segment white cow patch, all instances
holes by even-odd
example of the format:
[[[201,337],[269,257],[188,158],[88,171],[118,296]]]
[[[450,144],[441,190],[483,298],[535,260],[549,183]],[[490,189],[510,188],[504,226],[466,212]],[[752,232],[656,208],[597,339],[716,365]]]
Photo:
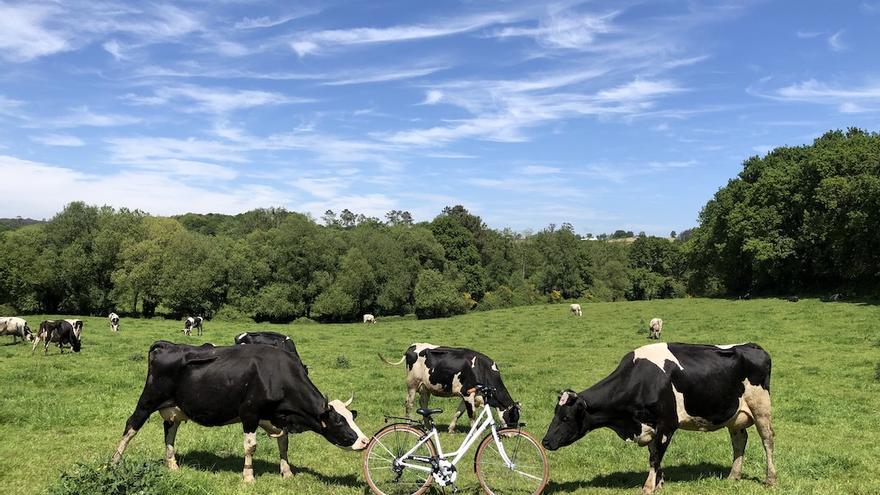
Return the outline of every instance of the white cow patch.
[[[714,347],[725,350],[733,348],[738,346],[745,345],[745,343],[740,343],[742,344],[733,344],[717,345]]]
[[[342,402],[338,400],[329,401],[329,405],[339,414],[345,418],[348,425],[357,435],[358,439],[349,447],[353,450],[361,450],[365,448],[369,441],[369,440],[363,433],[355,423],[352,414]]]
[[[632,440],[640,446],[644,446],[650,443],[654,438],[657,430],[645,424],[641,424],[641,432],[634,436]]]
[[[683,370],[683,368],[678,359],[670,352],[667,343],[655,343],[637,348],[634,352],[633,362],[639,359],[644,359],[654,364],[663,371],[665,372],[664,366],[666,361],[671,361]]]
[[[476,356],[472,358],[472,364],[471,362],[472,368],[474,368],[476,367]]]
[[[240,340],[241,339],[248,334],[247,333],[247,332],[241,334],[236,337],[236,340]]]
[[[499,370],[495,362],[493,362],[491,368],[492,371],[499,372]]]

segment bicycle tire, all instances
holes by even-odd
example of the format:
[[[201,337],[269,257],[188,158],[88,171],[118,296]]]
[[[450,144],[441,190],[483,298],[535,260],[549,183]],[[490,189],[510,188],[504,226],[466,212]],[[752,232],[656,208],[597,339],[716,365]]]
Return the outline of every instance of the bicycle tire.
[[[399,483],[399,478],[395,481],[388,481],[379,479],[379,474],[388,469],[384,474],[393,475],[393,464],[387,456],[392,456],[396,458],[409,450],[424,436],[425,432],[415,427],[405,424],[392,424],[382,429],[374,435],[363,453],[363,474],[372,493],[379,495],[421,495],[428,489],[433,479],[431,472],[423,473],[425,479],[421,480],[417,475],[412,482],[403,484]],[[421,446],[430,457],[436,457],[436,448],[431,440]],[[396,437],[393,441],[389,438],[392,434]],[[409,470],[413,473],[422,473],[421,471]],[[374,459],[373,465],[371,467],[371,459]]]
[[[524,472],[525,466],[519,465],[520,469],[515,472],[504,466],[492,434],[487,435],[481,442],[475,455],[474,466],[479,483],[484,492],[489,495],[527,494],[532,495],[540,495],[546,487],[549,480],[549,465],[545,451],[538,441],[531,434],[517,428],[504,428],[497,431],[499,437],[505,444],[504,448],[510,460],[515,463],[522,459],[520,448],[525,447],[536,458],[527,460],[529,472]],[[485,472],[490,466],[500,473],[508,472],[512,480],[523,480],[521,484],[527,487],[519,489],[498,486],[497,480],[488,480]],[[489,458],[497,456],[494,461]]]

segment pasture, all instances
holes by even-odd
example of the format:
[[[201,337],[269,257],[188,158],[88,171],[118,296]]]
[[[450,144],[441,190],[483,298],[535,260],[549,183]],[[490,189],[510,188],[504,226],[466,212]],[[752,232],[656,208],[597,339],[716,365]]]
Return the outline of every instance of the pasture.
[[[358,425],[369,435],[383,426],[382,414],[402,415],[404,394],[403,369],[379,362],[377,351],[396,360],[413,341],[475,348],[496,360],[513,398],[521,402],[527,429],[541,439],[550,421],[558,391],[569,386],[580,391],[611,372],[625,353],[647,343],[647,322],[654,316],[664,319],[663,340],[702,343],[759,342],[773,357],[772,392],[779,486],[773,489],[763,488],[764,456],[755,429],[750,429],[742,482],[724,480],[731,464],[731,447],[726,429],[713,433],[677,432],[664,460],[666,483],[660,494],[880,494],[880,381],[874,380],[874,367],[880,356],[879,307],[854,303],[824,303],[810,298],[796,304],[774,299],[743,301],[683,299],[634,302],[583,304],[583,318],[571,316],[567,304],[516,308],[427,321],[380,318],[376,325],[272,325],[206,321],[204,337],[183,337],[181,321],[122,319],[120,333],[111,333],[106,318],[86,317],[82,353],[59,355],[57,346],[31,356],[30,344],[11,345],[11,336],[0,341],[0,494],[41,493],[77,462],[109,459],[145,382],[147,348],[154,340],[229,345],[234,335],[247,330],[273,330],[293,338],[316,386],[327,395],[345,400],[354,390]],[[295,477],[283,481],[279,475],[276,443],[260,430],[255,461],[256,484],[246,486],[241,480],[243,454],[240,424],[208,429],[186,422],[177,435],[179,471],[167,474],[179,485],[178,493],[247,494],[363,494],[366,490],[360,470],[360,453],[340,450],[311,432],[290,437],[290,460]],[[550,453],[551,481],[546,493],[636,494],[647,474],[647,449],[622,441],[608,429],[594,432],[572,446]],[[161,420],[155,413],[130,445],[125,457],[161,462],[164,451]],[[479,493],[469,460],[460,464],[463,493]],[[430,404],[445,409],[438,422],[444,426],[458,402],[434,398]],[[445,449],[456,446],[464,435],[443,435]],[[27,318],[34,330],[45,314]],[[468,422],[459,421],[460,433]]]

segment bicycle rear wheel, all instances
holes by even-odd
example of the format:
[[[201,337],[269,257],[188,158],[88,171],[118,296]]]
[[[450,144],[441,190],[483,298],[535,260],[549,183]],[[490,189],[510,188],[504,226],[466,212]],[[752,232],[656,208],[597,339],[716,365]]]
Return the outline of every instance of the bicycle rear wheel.
[[[480,444],[475,457],[475,469],[481,487],[488,495],[539,495],[544,489],[549,479],[549,466],[545,452],[538,441],[525,431],[514,428],[498,430],[498,437],[512,466],[506,464],[492,435],[487,435]]]
[[[424,435],[423,431],[405,424],[395,424],[386,427],[375,434],[365,450],[363,460],[363,472],[368,485],[375,495],[421,495],[427,490],[432,480],[431,472],[400,465],[398,461],[417,444]],[[412,455],[423,459],[436,457],[436,453],[433,443],[429,441],[419,447]],[[408,464],[423,466],[430,469],[430,463],[409,458],[404,460]]]

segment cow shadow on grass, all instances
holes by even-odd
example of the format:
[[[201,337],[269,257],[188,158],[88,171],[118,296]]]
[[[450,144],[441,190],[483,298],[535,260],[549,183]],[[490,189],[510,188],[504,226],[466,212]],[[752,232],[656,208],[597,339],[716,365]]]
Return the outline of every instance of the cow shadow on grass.
[[[243,454],[218,455],[212,452],[202,451],[192,451],[184,453],[178,453],[178,461],[180,466],[207,472],[227,471],[241,474],[244,463]],[[341,476],[325,474],[307,467],[290,464],[294,476],[304,474],[315,478],[323,484],[336,484],[351,487],[361,487],[364,483],[353,474]],[[273,475],[280,477],[280,468],[278,462],[270,462],[259,459],[253,459],[254,476]]]
[[[551,479],[543,493],[549,494],[556,493],[570,493],[586,488],[638,488],[643,485],[647,477],[647,470],[642,471],[620,471],[598,476],[588,480],[555,481]],[[663,467],[665,481],[678,482],[686,482],[706,478],[714,478],[719,479],[728,477],[730,468],[716,463],[702,463]]]

